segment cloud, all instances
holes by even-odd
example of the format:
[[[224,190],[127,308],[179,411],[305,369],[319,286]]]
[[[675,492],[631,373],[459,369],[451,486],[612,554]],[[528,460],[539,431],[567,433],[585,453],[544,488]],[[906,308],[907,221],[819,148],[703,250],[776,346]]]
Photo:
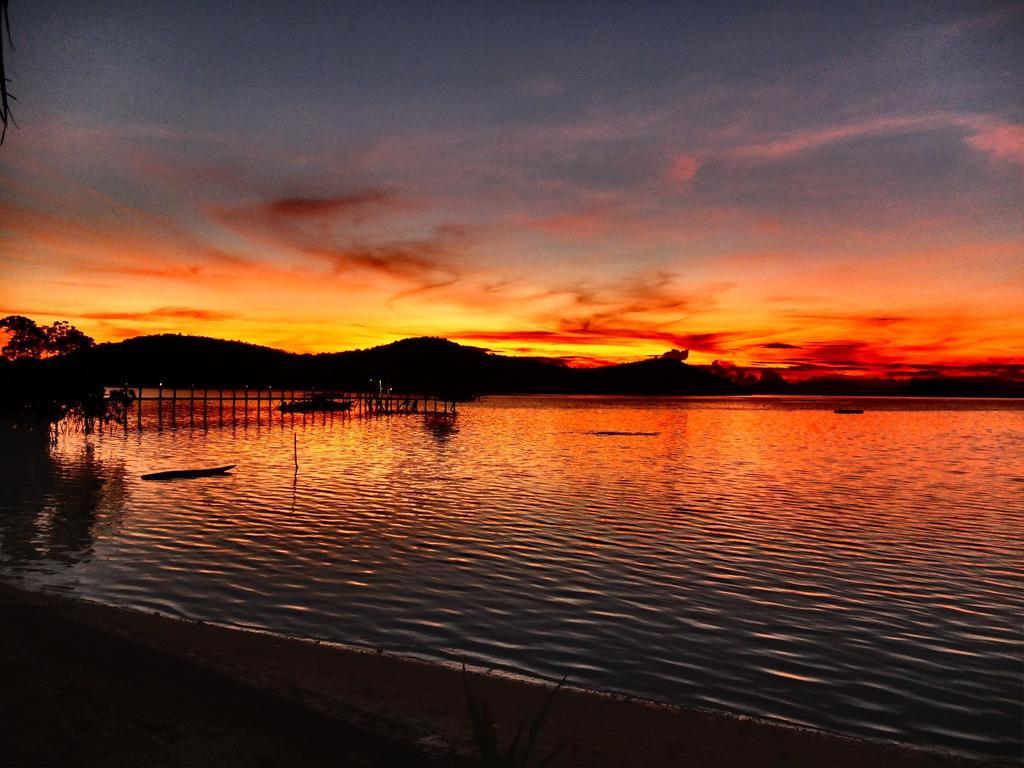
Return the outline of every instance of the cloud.
[[[692,313],[708,311],[716,305],[719,295],[731,289],[735,284],[723,282],[689,285],[683,286],[677,273],[659,269],[652,274],[644,273],[620,280],[615,284],[578,285],[567,292],[578,309],[575,313],[566,311],[568,321],[587,326],[598,326],[609,321],[630,320],[635,323],[642,317],[646,323],[662,324],[678,323]]]
[[[889,315],[851,312],[851,313],[794,311],[786,312],[787,317],[803,321],[822,322],[830,323],[835,322],[852,325],[861,328],[882,328],[911,321],[911,317],[896,315]]]
[[[360,270],[425,285],[442,283],[458,274],[457,260],[467,238],[465,228],[450,224],[436,225],[421,237],[391,238],[366,229],[365,225],[373,219],[392,216],[416,207],[390,190],[369,189],[355,194],[325,198],[299,197],[277,198],[234,208],[210,207],[209,211],[216,220],[237,234],[279,249],[285,249],[316,259],[336,275],[352,270]]]
[[[399,202],[397,196],[392,191],[381,189],[372,189],[357,194],[331,198],[281,198],[270,201],[265,206],[267,211],[272,215],[288,217],[308,217],[315,218],[344,216],[357,221],[364,220],[373,213],[395,207]]]
[[[130,320],[137,321],[146,320],[185,319],[211,321],[226,320],[236,318],[237,314],[217,311],[186,307],[165,306],[145,311],[98,312],[82,313],[79,317],[95,320]]]
[[[531,288],[515,283],[498,283],[488,292],[482,291],[466,296],[471,286],[462,286],[452,298],[458,302],[473,302],[493,313],[509,308],[522,325],[497,330],[453,329],[449,335],[454,339],[517,347],[528,345],[532,354],[629,359],[628,350],[635,350],[634,357],[645,357],[653,353],[652,346],[656,345],[665,349],[687,349],[706,354],[722,354],[750,338],[749,332],[692,332],[685,330],[688,317],[715,308],[719,295],[733,287],[728,283],[683,285],[674,273],[659,271],[652,274],[642,273],[612,282],[591,282],[561,287]],[[574,355],[567,350],[575,347],[604,348],[593,353]],[[603,351],[618,348],[618,353]]]
[[[989,375],[1004,378],[1019,378],[1024,370],[1024,357],[1007,355],[996,358],[987,358],[965,352],[957,346],[960,339],[951,336],[943,337],[933,335],[932,339],[915,343],[906,339],[881,337],[873,340],[861,339],[840,339],[806,342],[798,346],[780,343],[760,344],[761,349],[784,350],[788,353],[769,359],[754,359],[749,361],[760,366],[783,366],[786,371],[799,374],[807,372],[838,374],[854,374],[889,377],[903,377],[915,375]],[[911,329],[920,333],[921,328]]]
[[[873,135],[887,135],[925,130],[949,124],[949,118],[933,115],[917,116],[885,116],[826,127],[801,129],[791,131],[779,136],[737,146],[726,152],[730,157],[741,159],[776,159],[785,158],[815,149],[831,143]]]
[[[728,342],[739,335],[727,332],[687,334],[646,328],[612,327],[567,326],[558,330],[523,330],[469,331],[455,332],[451,334],[452,339],[497,343],[512,343],[531,342],[549,345],[556,344],[574,346],[629,344],[639,341],[654,341],[663,343],[674,348],[682,348],[709,353],[718,353],[729,349]]]
[[[329,248],[310,247],[307,252],[319,255],[330,261],[336,274],[352,269],[365,269],[396,278],[409,278],[426,277],[446,269],[444,262],[447,251],[443,244],[444,235],[437,234],[432,240],[416,241],[400,241],[371,245],[358,245]],[[439,284],[437,281],[416,288],[422,289]],[[441,281],[440,284],[451,284],[450,281]]]
[[[829,126],[798,129],[731,147],[723,152],[726,157],[743,160],[776,160],[794,156],[834,143],[875,136],[886,136],[933,131],[953,128],[967,131],[963,136],[965,143],[974,149],[989,154],[998,159],[1016,163],[1024,163],[1024,125],[1009,123],[995,116],[936,112],[916,115],[886,115]],[[684,160],[683,171],[687,168]]]
[[[967,143],[975,149],[989,155],[997,160],[1024,165],[1024,125],[1011,123],[995,120],[982,120],[974,123],[974,132],[966,138]]]
[[[701,161],[697,156],[689,154],[675,154],[670,160],[666,174],[667,180],[675,184],[686,184],[694,178],[701,168]]]
[[[113,274],[147,278],[165,278],[192,281],[228,282],[243,270],[254,269],[257,265],[247,258],[210,245],[189,232],[131,210],[105,206],[94,213],[50,212],[0,199],[0,230],[9,240],[5,258],[19,258],[31,262],[36,260],[32,253],[46,253],[48,262],[60,262],[68,275],[77,270],[83,273]]]
[[[1024,380],[1024,361],[1019,362],[1005,361],[984,361],[968,363],[940,365],[938,370],[947,375],[968,375],[991,376],[1011,380],[1020,381]],[[926,370],[922,365],[921,370]]]

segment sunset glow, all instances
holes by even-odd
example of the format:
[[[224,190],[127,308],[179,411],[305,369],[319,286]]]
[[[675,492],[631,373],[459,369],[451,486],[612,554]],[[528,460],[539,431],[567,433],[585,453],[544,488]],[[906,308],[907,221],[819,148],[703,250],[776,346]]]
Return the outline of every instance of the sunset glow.
[[[167,331],[242,340],[297,351],[335,351],[431,334],[509,354],[565,358],[574,364],[641,359],[673,348],[690,349],[690,362],[782,367],[799,376],[829,372],[905,375],[926,370],[1020,376],[1024,358],[1024,240],[1021,229],[1024,159],[1020,4],[972,4],[920,14],[901,4],[870,10],[778,6],[742,16],[701,8],[605,9],[587,16],[553,8],[511,13],[338,6],[267,7],[246,17],[205,6],[134,14],[111,4],[20,4],[11,74],[19,124],[0,149],[0,314],[25,314],[43,323],[66,318],[101,342]]]

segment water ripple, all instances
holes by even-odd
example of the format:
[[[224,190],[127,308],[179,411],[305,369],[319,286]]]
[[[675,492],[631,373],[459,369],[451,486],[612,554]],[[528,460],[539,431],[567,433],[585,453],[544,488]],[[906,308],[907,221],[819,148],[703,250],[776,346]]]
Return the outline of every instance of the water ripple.
[[[841,732],[1006,759],[1020,756],[1024,587],[1024,409],[1011,402],[865,401],[867,413],[854,419],[835,417],[829,402],[811,398],[677,399],[500,397],[464,407],[453,430],[421,418],[284,417],[268,412],[193,414],[179,401],[174,428],[147,412],[143,432],[64,437],[54,449],[27,436],[7,434],[0,480],[0,567],[22,583],[165,613],[479,663],[683,704],[748,713]],[[176,483],[143,483],[138,475],[160,467],[237,462],[234,475]],[[298,438],[300,469],[292,471],[293,434]]]

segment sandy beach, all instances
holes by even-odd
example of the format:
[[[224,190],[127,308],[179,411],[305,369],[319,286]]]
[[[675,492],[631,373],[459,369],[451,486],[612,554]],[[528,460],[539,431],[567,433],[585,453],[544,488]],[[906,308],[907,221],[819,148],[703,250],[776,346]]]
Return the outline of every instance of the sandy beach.
[[[4,620],[0,713],[4,724],[0,754],[2,765],[314,765],[395,766],[475,765],[462,672],[423,661],[187,621],[0,586]],[[553,765],[596,766],[975,766],[985,764],[960,757],[847,738],[755,720],[649,703],[625,697],[567,688],[559,693],[542,731],[537,755],[563,744],[568,746]],[[489,703],[501,739],[510,739],[521,716],[535,713],[546,696],[545,687],[528,681],[473,671],[470,682],[474,692]]]

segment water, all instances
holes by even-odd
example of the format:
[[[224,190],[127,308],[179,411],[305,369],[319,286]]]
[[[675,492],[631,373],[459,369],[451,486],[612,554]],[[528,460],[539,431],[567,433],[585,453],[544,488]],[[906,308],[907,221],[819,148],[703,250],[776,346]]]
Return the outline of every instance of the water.
[[[114,604],[491,666],[686,705],[758,715],[843,733],[1011,759],[1021,756],[1024,585],[1024,405],[1010,401],[861,400],[865,415],[839,416],[830,400],[777,398],[687,399],[497,397],[464,406],[456,419],[279,415],[252,403],[232,421],[229,404],[193,414],[179,401],[173,429],[165,403],[161,432],[148,402],[144,429],[89,435],[65,434],[51,450],[44,437],[3,431],[0,569],[7,580]],[[160,483],[139,480],[146,470],[239,463],[232,476]],[[293,435],[297,436],[300,471],[293,470]]]

